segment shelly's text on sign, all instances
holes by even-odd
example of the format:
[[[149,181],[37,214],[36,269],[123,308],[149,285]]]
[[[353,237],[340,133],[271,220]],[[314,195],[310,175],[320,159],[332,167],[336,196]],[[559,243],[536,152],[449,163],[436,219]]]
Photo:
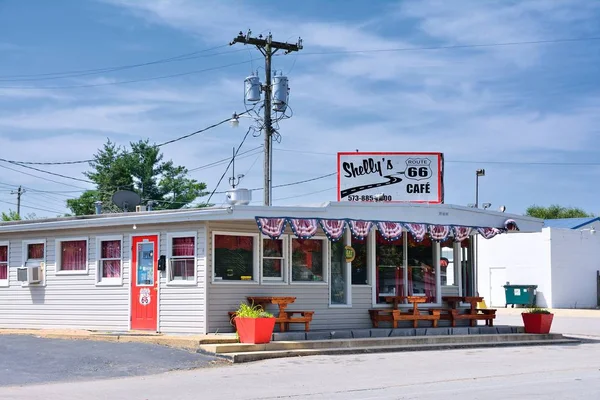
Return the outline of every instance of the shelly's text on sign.
[[[371,152],[339,152],[338,157],[338,201],[374,201],[397,202],[443,203],[443,153]]]

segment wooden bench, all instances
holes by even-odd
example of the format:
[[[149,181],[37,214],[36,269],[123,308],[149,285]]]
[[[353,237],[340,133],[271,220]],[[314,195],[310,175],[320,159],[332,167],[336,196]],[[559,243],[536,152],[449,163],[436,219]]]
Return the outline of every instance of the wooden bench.
[[[398,321],[413,321],[413,327],[418,328],[418,321],[432,321],[433,327],[437,327],[441,314],[441,309],[429,309],[427,314],[421,314],[417,304],[426,302],[426,298],[422,296],[394,296],[389,298],[394,302],[393,308],[389,309],[370,309],[369,312],[374,329],[379,327],[379,322],[386,321],[392,321],[392,328],[398,328]],[[398,300],[407,298],[409,302],[413,304],[413,308],[404,312],[398,308]]]
[[[276,317],[276,323],[280,323],[280,329],[283,333],[283,331],[289,331],[289,323],[304,323],[306,332],[310,331],[310,323],[313,317],[314,311],[289,310],[285,311],[286,317]],[[284,328],[285,329],[281,330],[281,324],[283,323]],[[300,316],[293,316],[298,315]]]
[[[276,324],[279,324],[280,332],[284,332],[289,330],[289,323],[303,323],[306,332],[310,331],[310,325],[315,311],[291,310],[284,311],[285,316],[276,316]],[[231,324],[235,327],[235,319],[236,311],[230,311],[228,313]]]
[[[448,312],[441,315],[441,319],[447,320],[451,320],[451,326],[456,328],[456,320],[470,320],[470,326],[475,327],[478,320],[483,320],[487,326],[493,327],[493,321],[496,317],[496,309],[475,309],[475,313],[473,313],[468,309],[463,309],[467,312],[461,313],[459,309],[451,309],[447,310],[444,310]]]

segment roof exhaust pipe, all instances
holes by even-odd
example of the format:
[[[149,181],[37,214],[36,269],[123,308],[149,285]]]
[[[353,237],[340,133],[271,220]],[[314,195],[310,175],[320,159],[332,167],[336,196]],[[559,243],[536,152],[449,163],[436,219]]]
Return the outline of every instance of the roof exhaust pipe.
[[[98,215],[102,214],[102,201],[97,201],[94,203],[95,207],[95,214]]]

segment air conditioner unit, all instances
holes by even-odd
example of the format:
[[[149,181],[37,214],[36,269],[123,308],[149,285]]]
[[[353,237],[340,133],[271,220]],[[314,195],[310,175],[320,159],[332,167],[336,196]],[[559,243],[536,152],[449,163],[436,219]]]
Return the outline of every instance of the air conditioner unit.
[[[29,284],[34,283],[38,283],[42,282],[42,272],[43,264],[39,264],[41,265],[18,267],[17,272],[17,280],[23,283],[27,283]]]

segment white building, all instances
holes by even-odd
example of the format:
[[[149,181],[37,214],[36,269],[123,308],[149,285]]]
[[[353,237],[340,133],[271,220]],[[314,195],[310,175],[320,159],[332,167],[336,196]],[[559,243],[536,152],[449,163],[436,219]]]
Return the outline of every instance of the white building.
[[[203,333],[233,331],[228,315],[250,296],[296,296],[295,309],[315,311],[310,329],[370,328],[369,308],[389,307],[383,297],[390,295],[427,296],[425,307],[442,308],[443,296],[472,296],[476,291],[472,241],[474,235],[502,241],[503,236],[520,236],[541,230],[543,221],[533,218],[452,205],[362,203],[356,202],[332,202],[320,206],[302,207],[266,207],[246,206],[123,213],[0,223],[0,328],[71,328],[120,331],[147,330],[169,333]],[[463,268],[442,265],[440,255],[452,253],[452,261]],[[356,257],[346,258],[348,249],[356,252]],[[506,233],[520,228],[519,234]]]
[[[541,232],[525,233],[518,235],[502,235],[491,241],[479,240],[478,273],[478,282],[479,294],[488,300],[488,306],[505,307],[505,290],[503,286],[508,283],[512,285],[537,285],[537,305],[541,307],[556,308],[596,308],[598,304],[598,271],[600,271],[600,235],[594,230],[600,228],[600,218],[570,218],[566,219],[546,220]]]

